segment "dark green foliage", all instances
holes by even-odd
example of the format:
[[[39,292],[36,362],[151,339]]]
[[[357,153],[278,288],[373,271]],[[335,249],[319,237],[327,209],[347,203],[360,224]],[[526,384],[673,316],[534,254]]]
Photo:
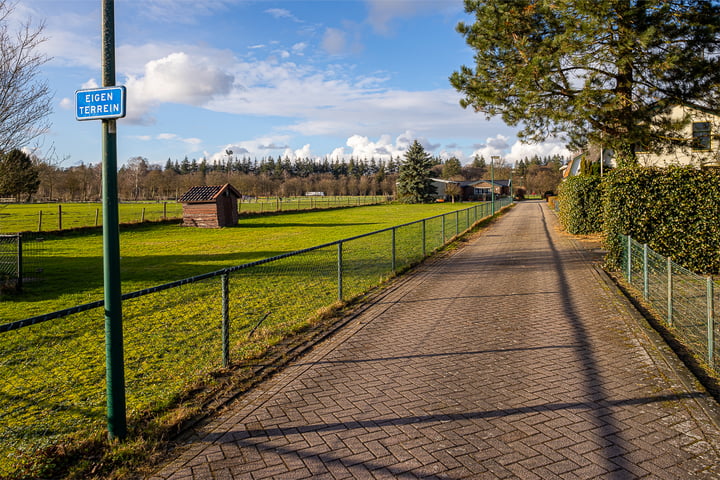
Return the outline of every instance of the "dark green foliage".
[[[430,170],[433,165],[432,159],[430,155],[426,153],[424,149],[416,139],[405,154],[405,161],[401,164],[398,180],[398,193],[399,199],[405,203],[424,203],[432,200],[432,196],[437,192],[430,179]]]
[[[37,191],[40,183],[38,170],[28,155],[20,150],[15,149],[4,155],[0,156],[0,196],[15,197],[18,199],[24,195],[29,200],[32,195]]]
[[[474,23],[460,23],[457,29],[475,53],[473,67],[463,66],[450,77],[452,85],[464,95],[461,105],[483,113],[488,117],[499,116],[509,125],[522,127],[521,136],[532,141],[540,141],[554,135],[565,135],[578,147],[595,141],[613,149],[620,166],[636,164],[633,146],[641,142],[659,144],[673,141],[667,131],[679,126],[656,122],[657,116],[673,104],[692,104],[716,109],[720,82],[720,7],[717,2],[680,0],[540,2],[533,0],[507,0],[495,1],[465,0],[465,11],[474,16]]]
[[[570,177],[560,185],[559,192],[560,209],[559,214],[560,220],[567,231],[572,234],[588,234],[602,231],[602,210],[601,181],[600,176],[580,175]]]
[[[716,170],[698,170],[691,167],[673,167],[663,168],[635,167],[614,170],[604,177],[604,229],[606,233],[608,251],[607,264],[614,268],[621,268],[619,262],[621,250],[619,234],[629,235],[638,242],[647,243],[652,249],[695,272],[717,274],[720,269],[720,173]]]
[[[462,166],[459,160],[455,157],[451,157],[443,164],[442,173],[441,175],[443,179],[451,179],[462,174]]]

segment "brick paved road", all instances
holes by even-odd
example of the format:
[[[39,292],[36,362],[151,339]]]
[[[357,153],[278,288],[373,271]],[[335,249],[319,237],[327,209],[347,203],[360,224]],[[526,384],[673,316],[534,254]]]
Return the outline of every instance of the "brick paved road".
[[[152,479],[379,478],[665,479],[720,478],[718,430],[710,415],[715,404],[698,387],[686,387],[683,377],[650,338],[626,304],[584,259],[572,240],[555,232],[555,217],[542,203],[524,202],[451,257],[427,264],[402,280],[341,331],[280,374],[240,399],[236,405],[204,428]]]

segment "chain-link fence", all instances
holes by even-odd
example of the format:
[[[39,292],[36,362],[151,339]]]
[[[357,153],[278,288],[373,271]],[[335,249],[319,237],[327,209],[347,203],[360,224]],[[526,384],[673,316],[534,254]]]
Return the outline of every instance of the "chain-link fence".
[[[254,359],[289,335],[311,326],[328,307],[361,295],[399,271],[418,262],[492,213],[489,203],[367,234],[123,295],[124,362],[128,423],[151,417],[175,403],[181,395],[196,386],[215,382],[213,374],[226,365],[234,365]],[[105,435],[105,360],[103,306],[101,301],[0,326],[0,477],[26,468],[22,465],[62,445]],[[509,204],[510,198],[495,201],[497,210]]]
[[[3,290],[13,290],[18,291],[22,290],[24,282],[36,281],[42,273],[42,264],[41,259],[43,251],[43,239],[39,237],[27,236],[19,234],[0,235],[0,295],[4,294]]]
[[[717,331],[716,323],[720,298],[720,285],[709,276],[703,277],[692,272],[653,251],[645,244],[640,244],[628,236],[622,236],[623,251],[622,264],[624,269],[623,276],[628,283],[638,291],[649,305],[660,314],[660,319],[698,360],[715,373],[720,373],[717,367],[720,351],[716,341]]]
[[[4,279],[7,281],[16,281],[20,276],[20,272],[22,267],[21,260],[21,235],[0,235],[0,280]]]

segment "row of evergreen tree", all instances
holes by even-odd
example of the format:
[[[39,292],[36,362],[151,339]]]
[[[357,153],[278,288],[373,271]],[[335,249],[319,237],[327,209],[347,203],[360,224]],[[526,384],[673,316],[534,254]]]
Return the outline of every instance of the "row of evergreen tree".
[[[257,174],[279,177],[306,177],[310,175],[329,173],[336,177],[349,176],[357,177],[399,173],[403,159],[398,157],[387,160],[371,158],[369,160],[351,157],[347,159],[311,158],[297,158],[292,160],[288,157],[263,157],[259,160],[255,158],[230,156],[226,159],[214,160],[210,162],[205,159],[190,159],[186,156],[182,161],[168,159],[162,169],[166,171],[171,170],[178,174],[203,173],[211,172]],[[560,155],[536,156],[522,158],[516,164],[517,173],[524,174],[531,165],[547,166],[552,165],[562,166],[567,160]],[[430,165],[457,164],[460,168],[460,162],[455,157],[445,160],[439,157],[430,156]],[[482,156],[475,156],[469,166],[477,168],[487,169],[490,163]],[[135,158],[145,163],[146,170],[161,170],[160,165],[150,164],[142,157]],[[503,163],[497,167],[508,166]]]

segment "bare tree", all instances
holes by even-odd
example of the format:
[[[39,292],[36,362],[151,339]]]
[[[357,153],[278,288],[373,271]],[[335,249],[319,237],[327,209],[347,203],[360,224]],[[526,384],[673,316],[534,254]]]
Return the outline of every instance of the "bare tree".
[[[13,149],[27,146],[31,141],[44,133],[49,126],[48,116],[52,110],[51,102],[52,98],[47,82],[39,78],[41,66],[50,59],[39,51],[38,47],[47,39],[42,35],[44,24],[33,27],[29,20],[21,24],[17,31],[12,31],[10,26],[15,4],[0,0],[0,152],[7,152]]]

